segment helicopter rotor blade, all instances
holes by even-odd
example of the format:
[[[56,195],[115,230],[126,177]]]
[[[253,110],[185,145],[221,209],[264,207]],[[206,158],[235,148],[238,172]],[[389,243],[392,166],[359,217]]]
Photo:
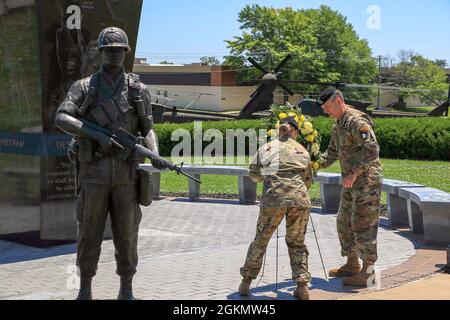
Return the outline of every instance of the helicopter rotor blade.
[[[277,73],[289,62],[290,59],[291,61],[292,55],[288,54],[279,64],[277,68],[276,68],[274,72]]]
[[[419,89],[409,88],[394,86],[372,85],[356,84],[348,84],[345,86],[352,88],[359,88],[378,89],[387,90],[402,91],[421,92],[430,92],[430,90],[424,89]]]
[[[256,68],[265,74],[269,73],[269,72],[253,59],[254,58],[248,57],[248,61]]]
[[[295,95],[294,94],[294,92],[288,87],[282,83],[279,83],[279,86],[291,96]]]
[[[252,98],[258,94],[263,90],[263,85],[259,85],[256,90],[252,93],[250,97]]]
[[[302,83],[309,84],[326,85],[338,87],[344,87],[348,85],[346,83],[336,82],[325,82],[313,80],[283,80],[283,82],[290,83]]]

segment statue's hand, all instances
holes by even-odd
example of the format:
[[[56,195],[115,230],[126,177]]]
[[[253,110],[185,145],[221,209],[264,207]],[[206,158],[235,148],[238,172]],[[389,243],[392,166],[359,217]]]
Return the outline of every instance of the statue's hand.
[[[105,135],[102,139],[99,140],[99,143],[104,155],[107,155],[112,154],[112,153],[114,149],[118,149],[121,151],[125,150],[124,149],[124,147],[119,143],[112,138],[109,137]]]

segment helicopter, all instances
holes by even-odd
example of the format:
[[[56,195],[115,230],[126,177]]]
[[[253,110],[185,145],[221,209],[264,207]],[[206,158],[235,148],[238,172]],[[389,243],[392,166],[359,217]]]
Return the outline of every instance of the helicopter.
[[[194,110],[187,108],[182,109],[164,104],[158,103],[153,103],[154,117],[155,123],[166,122],[173,122],[177,123],[194,121],[199,120],[209,121],[251,119],[260,118],[264,117],[268,115],[268,111],[274,102],[274,92],[279,87],[291,97],[296,93],[286,85],[292,83],[312,84],[325,87],[332,86],[338,89],[343,89],[347,88],[354,89],[372,89],[396,91],[408,91],[415,92],[428,90],[422,89],[404,88],[386,85],[361,84],[338,82],[325,82],[314,80],[304,80],[300,79],[290,80],[284,80],[282,70],[289,62],[293,56],[289,54],[272,70],[263,67],[251,57],[247,59],[255,68],[263,73],[262,78],[248,81],[247,84],[258,84],[257,88],[251,95],[249,100],[238,114],[220,114],[213,112]],[[386,108],[377,108],[371,112],[366,109],[373,104],[346,98],[346,102],[355,108],[369,114],[374,117],[415,117],[448,115],[448,111],[450,104],[450,87],[449,92],[448,100],[431,111],[427,114],[404,112],[393,112]],[[325,116],[325,115],[315,99],[304,98],[296,106],[302,109],[302,113],[313,116]]]
[[[257,118],[261,116],[256,113],[268,110],[273,103],[274,99],[274,91],[279,87],[289,94],[294,95],[293,91],[283,83],[281,70],[289,61],[293,56],[287,55],[278,65],[274,70],[268,70],[264,68],[250,56],[248,60],[254,67],[263,73],[263,77],[259,80],[252,81],[260,83],[255,91],[251,94],[250,99],[242,109],[239,114],[219,114],[212,112],[193,110],[182,109],[159,104],[153,104],[155,122],[188,122],[196,120],[232,120]]]

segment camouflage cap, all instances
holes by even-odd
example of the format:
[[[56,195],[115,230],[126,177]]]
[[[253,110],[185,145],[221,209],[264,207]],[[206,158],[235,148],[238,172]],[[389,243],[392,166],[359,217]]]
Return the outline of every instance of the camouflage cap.
[[[101,31],[98,38],[97,48],[100,52],[100,50],[106,47],[118,47],[125,48],[126,52],[131,50],[129,43],[128,38],[126,34],[122,29],[115,27],[108,27]]]
[[[286,123],[291,125],[292,126],[298,131],[299,129],[298,124],[294,117],[287,117],[285,118],[281,120],[280,119],[280,124]]]
[[[317,100],[318,105],[322,105],[328,101],[328,100],[339,90],[333,87],[329,87],[323,91],[322,92]]]

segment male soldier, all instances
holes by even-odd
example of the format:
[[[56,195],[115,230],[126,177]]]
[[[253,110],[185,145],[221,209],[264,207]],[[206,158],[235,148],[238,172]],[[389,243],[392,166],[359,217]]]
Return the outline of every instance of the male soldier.
[[[153,128],[150,94],[145,85],[141,83],[138,76],[125,73],[123,65],[126,52],[130,51],[127,34],[119,28],[111,27],[103,30],[99,35],[97,47],[101,55],[102,64],[101,70],[91,76],[74,83],[57,111],[56,124],[60,129],[76,137],[77,142],[76,147],[78,194],[76,206],[76,214],[78,225],[77,260],[81,275],[81,284],[77,300],[92,300],[91,286],[92,280],[96,273],[107,216],[110,212],[117,270],[121,283],[118,300],[133,300],[132,279],[135,273],[138,260],[137,250],[138,230],[142,215],[138,202],[138,174],[137,169],[140,159],[132,153],[125,160],[119,156],[122,146],[104,133],[96,131],[84,125],[80,120],[82,118],[110,130],[122,128],[134,135],[139,136],[152,151],[157,152],[157,141]],[[158,162],[152,161],[153,165],[159,169],[163,166]]]
[[[311,162],[309,154],[305,148],[296,141],[299,129],[297,122],[293,117],[282,119],[280,129],[280,138],[270,142],[260,148],[250,167],[250,178],[255,182],[264,182],[264,188],[261,200],[261,205],[256,235],[248,250],[245,264],[240,270],[243,279],[239,289],[240,295],[248,295],[252,280],[256,278],[260,271],[267,246],[274,232],[286,215],[286,242],[288,249],[293,278],[297,285],[294,295],[301,300],[309,300],[308,284],[311,278],[308,268],[308,251],[304,242],[311,204],[308,194],[308,190],[311,185],[312,179]]]
[[[374,265],[377,259],[377,235],[380,216],[380,198],[382,179],[382,168],[379,159],[379,146],[373,128],[374,124],[370,117],[346,104],[342,92],[334,88],[328,88],[321,93],[318,102],[326,113],[337,120],[332,129],[331,139],[327,150],[320,161],[321,168],[327,168],[339,159],[342,175],[342,183],[344,188],[342,192],[340,206],[337,218],[337,228],[341,246],[341,254],[347,257],[346,264],[338,268],[330,270],[329,275],[335,277],[345,277],[342,284],[352,286],[366,286],[374,270]],[[363,265],[361,270],[358,257],[362,259]]]

